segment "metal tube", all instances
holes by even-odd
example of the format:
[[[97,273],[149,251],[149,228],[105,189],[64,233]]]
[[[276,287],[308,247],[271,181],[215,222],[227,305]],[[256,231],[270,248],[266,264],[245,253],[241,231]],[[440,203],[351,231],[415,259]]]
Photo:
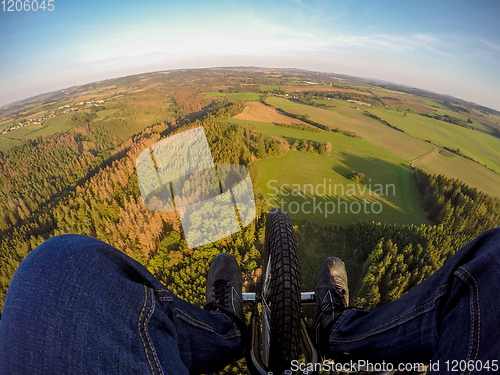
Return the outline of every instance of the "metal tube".
[[[255,302],[256,298],[256,294],[254,293],[242,293],[243,301],[244,303],[251,302]]]
[[[315,303],[316,300],[314,292],[302,292],[301,295],[301,303],[306,304],[311,303]]]
[[[316,301],[314,292],[302,292],[301,295],[301,303],[306,303],[304,304],[313,303]],[[243,301],[244,303],[248,303],[255,302],[256,300],[256,293],[242,293]]]

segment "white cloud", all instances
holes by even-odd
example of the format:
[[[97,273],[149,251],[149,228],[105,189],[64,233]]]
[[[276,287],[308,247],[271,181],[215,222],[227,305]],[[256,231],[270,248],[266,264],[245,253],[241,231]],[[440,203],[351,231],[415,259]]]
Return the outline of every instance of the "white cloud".
[[[497,52],[500,52],[500,44],[499,44],[489,41],[483,39],[479,39],[479,41],[491,49]]]

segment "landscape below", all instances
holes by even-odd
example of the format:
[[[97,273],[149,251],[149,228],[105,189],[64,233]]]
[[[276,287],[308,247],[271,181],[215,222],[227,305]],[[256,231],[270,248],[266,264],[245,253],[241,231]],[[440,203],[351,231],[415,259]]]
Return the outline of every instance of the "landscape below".
[[[26,255],[45,239],[61,233],[82,233],[106,241],[145,265],[158,278],[181,297],[201,306],[204,302],[206,276],[211,259],[222,250],[234,254],[241,266],[247,290],[251,290],[260,274],[266,211],[275,206],[282,206],[292,217],[299,250],[303,290],[311,290],[315,272],[326,256],[339,256],[347,263],[352,304],[371,310],[399,297],[438,269],[455,251],[483,231],[500,225],[500,113],[482,106],[418,90],[343,76],[290,69],[240,68],[217,68],[148,73],[93,83],[43,95],[12,104],[0,110],[0,303],[1,307],[13,274]],[[215,164],[244,164],[250,171],[256,199],[257,219],[239,232],[211,244],[189,250],[176,212],[147,211],[141,200],[135,165],[137,154],[166,136],[203,125]],[[245,365],[240,360],[227,368],[224,373],[246,373]],[[305,309],[304,314],[309,323],[315,311]]]

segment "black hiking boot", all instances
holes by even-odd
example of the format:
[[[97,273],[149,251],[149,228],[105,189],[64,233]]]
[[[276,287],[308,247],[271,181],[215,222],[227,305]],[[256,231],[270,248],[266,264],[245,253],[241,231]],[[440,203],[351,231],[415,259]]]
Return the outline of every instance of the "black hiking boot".
[[[213,259],[207,276],[206,297],[206,304],[204,308],[209,311],[214,311],[219,310],[228,316],[237,326],[240,331],[241,337],[240,349],[238,359],[243,356],[246,343],[246,337],[247,331],[245,315],[243,310],[242,287],[242,277],[240,268],[235,258],[230,253],[220,253]]]
[[[347,308],[349,301],[348,281],[345,266],[341,259],[334,257],[330,257],[324,261],[317,273],[316,278],[314,283],[315,293],[318,309],[314,329],[315,342],[320,355],[329,355],[330,350],[329,339],[333,325]]]

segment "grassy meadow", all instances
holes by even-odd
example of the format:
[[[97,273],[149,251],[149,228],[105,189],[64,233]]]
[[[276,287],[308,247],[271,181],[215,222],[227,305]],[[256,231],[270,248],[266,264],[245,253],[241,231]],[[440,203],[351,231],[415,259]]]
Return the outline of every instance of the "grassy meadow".
[[[439,146],[454,149],[460,149],[460,152],[489,167],[500,173],[500,139],[492,136],[482,131],[469,129],[427,117],[412,113],[407,113],[405,118],[403,112],[391,111],[379,108],[373,108],[368,111],[403,130],[413,137],[428,140]]]
[[[362,283],[363,265],[357,262],[343,232],[332,225],[348,224],[356,220],[408,224],[431,224],[421,208],[420,199],[412,177],[411,163],[429,172],[456,178],[493,196],[500,196],[500,175],[477,163],[455,154],[443,151],[442,147],[457,149],[491,168],[499,167],[500,157],[500,139],[491,137],[492,129],[474,119],[475,131],[419,115],[416,109],[428,114],[435,110],[442,114],[467,119],[447,107],[429,99],[415,98],[403,93],[388,94],[388,90],[380,90],[378,94],[399,98],[399,107],[371,107],[336,99],[315,100],[328,106],[328,110],[274,96],[266,98],[267,103],[296,115],[306,115],[312,120],[331,128],[354,132],[363,139],[350,137],[340,133],[325,131],[316,133],[295,129],[280,127],[266,121],[255,121],[259,116],[252,116],[253,120],[231,119],[233,123],[255,126],[260,132],[271,136],[294,140],[305,139],[332,143],[332,155],[326,156],[291,151],[282,157],[269,158],[256,162],[259,175],[258,187],[269,204],[275,205],[282,201],[294,224],[301,267],[302,291],[312,290],[315,273],[323,260],[329,256],[337,256],[345,261],[349,277],[351,296],[355,296]],[[395,195],[375,197],[369,190],[362,193],[358,190],[355,196],[350,197],[311,191],[315,186],[348,186],[353,183],[347,178],[351,171],[365,173],[367,184],[395,185]],[[334,203],[338,205],[339,198],[347,203],[366,201],[381,203],[382,211],[378,214],[370,213],[336,212],[325,216],[325,212],[304,213],[302,208],[310,209],[313,201],[321,207]],[[363,109],[405,131],[398,131],[364,114]],[[297,188],[301,194],[292,194]],[[313,311],[304,311],[312,317]],[[404,113],[409,107],[411,112]]]
[[[371,118],[364,115],[362,111],[354,109],[355,105],[346,101],[340,100],[329,100],[334,105],[338,105],[338,107],[326,109],[310,106],[278,97],[269,97],[267,102],[290,113],[297,115],[307,115],[310,119],[333,129],[339,128],[340,130],[351,131],[355,133],[368,141],[404,159],[408,160],[419,155],[429,149],[430,145],[424,141],[394,130]]]
[[[325,100],[326,104],[337,106],[327,109],[310,106],[278,97],[268,97],[267,102],[290,113],[308,115],[311,120],[318,122],[331,128],[352,131],[364,139],[417,166],[431,173],[437,173],[456,178],[493,196],[500,196],[500,143],[500,139],[489,135],[492,129],[483,125],[484,131],[479,128],[472,130],[410,112],[404,114],[404,110],[359,106],[405,132],[395,130],[364,114],[361,109],[356,109],[356,104],[341,100]],[[476,163],[453,153],[447,157],[439,153],[441,147],[456,149],[479,163]],[[440,114],[448,113],[455,116],[455,112],[440,110]],[[499,173],[495,173],[479,164],[483,164]],[[430,105],[432,101],[422,102],[423,104]]]
[[[305,139],[331,143],[333,148],[330,156],[311,154],[292,150],[282,157],[265,159],[257,162],[259,177],[258,187],[262,190],[264,197],[272,204],[283,200],[292,218],[296,220],[314,220],[339,224],[362,220],[381,222],[395,222],[407,224],[419,224],[428,222],[420,207],[418,194],[413,182],[410,165],[402,159],[381,148],[362,139],[349,137],[343,134],[325,131],[318,133],[280,127],[270,123],[234,119],[230,122],[245,125],[253,125],[261,132],[268,135],[293,140]],[[351,171],[361,172],[365,174],[365,184],[354,184],[348,178]],[[338,207],[339,200],[348,204],[341,204],[341,212]],[[320,208],[313,212],[313,202]],[[355,214],[360,204],[362,207],[361,212]],[[364,205],[364,200],[368,201],[372,206]],[[335,203],[335,213],[325,213],[334,209]]]
[[[240,101],[247,100],[252,101],[259,100],[262,95],[261,93],[255,93],[251,92],[245,93],[231,93],[211,92],[207,92],[203,94],[206,98],[219,97],[223,96],[227,98],[229,100]]]

